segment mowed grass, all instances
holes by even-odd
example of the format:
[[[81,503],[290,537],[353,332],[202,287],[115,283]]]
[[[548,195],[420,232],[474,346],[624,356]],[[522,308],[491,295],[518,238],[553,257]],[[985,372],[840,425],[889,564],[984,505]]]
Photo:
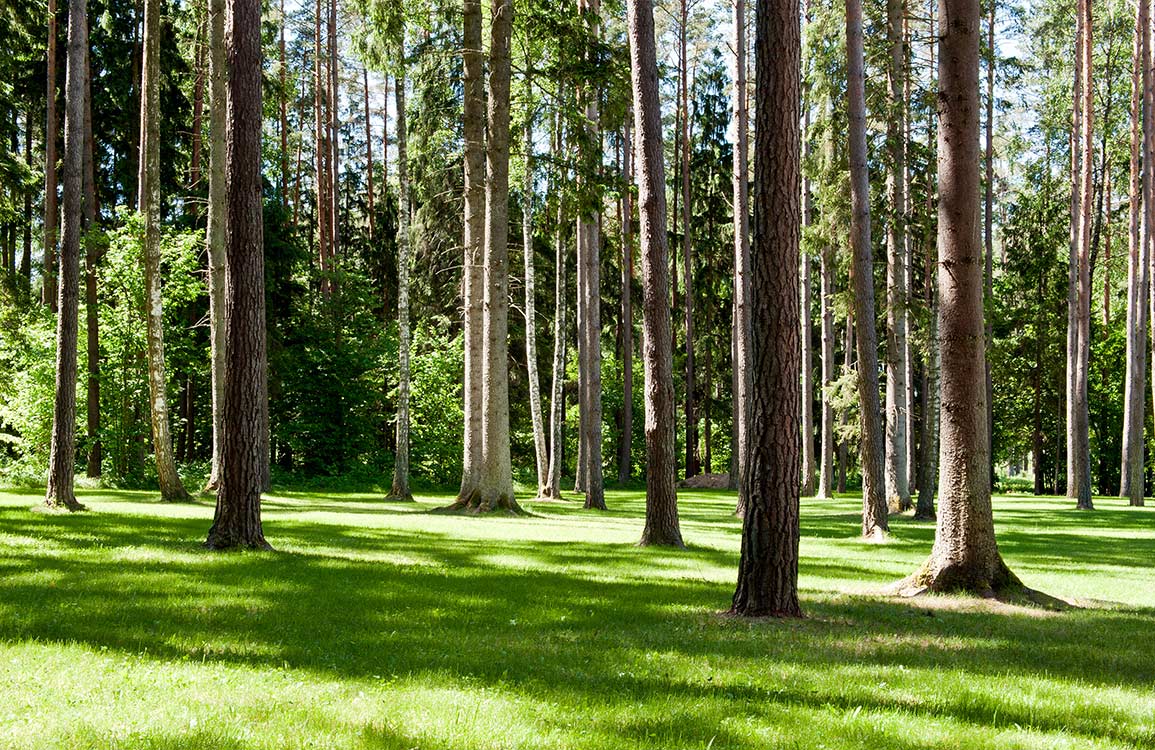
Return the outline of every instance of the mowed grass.
[[[746,622],[724,617],[734,587],[739,529],[728,493],[691,492],[680,495],[686,551],[637,548],[644,502],[640,493],[608,492],[608,513],[583,512],[578,503],[527,503],[529,519],[447,517],[427,513],[450,498],[424,496],[415,504],[386,504],[378,496],[275,493],[265,502],[265,529],[276,553],[213,554],[200,548],[212,515],[212,504],[162,506],[151,493],[83,492],[91,512],[70,516],[35,511],[39,493],[0,492],[0,748],[385,748],[435,750],[534,748],[1140,748],[1155,748],[1155,508],[1131,509],[1102,498],[1095,513],[1078,513],[1066,499],[1001,498],[996,520],[1004,555],[1026,584],[1080,605],[1067,612],[1050,612],[942,597],[896,600],[878,592],[913,569],[930,550],[934,526],[895,518],[895,540],[880,547],[857,540],[859,499],[803,500],[801,587],[807,620]]]

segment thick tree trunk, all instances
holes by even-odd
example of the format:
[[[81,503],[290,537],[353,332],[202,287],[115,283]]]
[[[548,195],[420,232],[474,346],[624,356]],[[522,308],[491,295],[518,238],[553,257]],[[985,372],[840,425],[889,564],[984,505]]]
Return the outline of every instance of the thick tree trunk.
[[[482,14],[480,0],[465,0],[463,13],[464,25],[463,67],[464,109],[464,269],[463,276],[464,320],[464,385],[463,470],[458,502],[474,503],[479,487],[482,452],[482,425],[483,419],[482,384],[483,362],[484,240],[486,203],[485,166],[485,96],[482,51]]]
[[[525,336],[529,395],[535,457],[536,486],[539,495],[544,495],[547,467],[547,448],[541,406],[541,395],[537,356],[536,335],[535,288],[535,267],[533,241],[534,233],[533,201],[534,197],[533,116],[531,111],[527,116],[525,126],[525,160],[522,191],[522,220],[525,297],[524,307],[526,331]]]
[[[209,175],[206,241],[207,247],[210,314],[210,336],[212,403],[212,433],[213,453],[210,477],[206,489],[213,491],[219,488],[222,457],[224,422],[224,394],[226,362],[226,223],[227,219],[225,170],[226,154],[227,74],[225,52],[225,0],[209,0]]]
[[[482,391],[484,418],[482,433],[482,463],[477,500],[469,509],[476,512],[496,511],[521,512],[513,493],[510,447],[508,382],[508,179],[510,128],[511,27],[514,8],[511,0],[495,0],[492,6],[489,87],[485,231],[484,340]]]
[[[862,0],[846,0],[846,26],[848,59],[849,155],[851,194],[851,221],[850,236],[853,256],[852,275],[858,361],[858,380],[861,420],[861,456],[863,484],[863,535],[874,539],[888,533],[887,505],[883,472],[883,431],[880,416],[875,319],[874,288],[867,153],[862,8]]]
[[[673,368],[666,222],[665,179],[653,12],[653,0],[628,0],[627,7],[635,133],[635,153],[638,158],[639,223],[643,289],[643,350],[645,401],[646,475],[647,488],[646,521],[640,544],[683,546],[678,515],[675,485]]]
[[[1146,369],[1150,281],[1149,274],[1149,245],[1144,236],[1143,207],[1144,183],[1142,171],[1143,133],[1142,124],[1146,119],[1143,109],[1145,64],[1150,38],[1148,34],[1150,6],[1145,0],[1138,2],[1134,40],[1131,106],[1130,177],[1129,191],[1130,203],[1126,361],[1121,480],[1120,497],[1127,498],[1132,506],[1142,506],[1144,502],[1145,479],[1144,474],[1144,439],[1146,388]]]
[[[261,4],[259,0],[228,0],[226,44],[228,74],[226,178],[227,192],[227,356],[221,477],[213,525],[204,544],[210,549],[248,548],[269,549],[263,535],[260,511],[261,493],[268,474],[268,411],[261,173]]]
[[[1023,590],[1020,583],[1003,563],[996,543],[991,506],[985,376],[982,255],[977,224],[979,213],[979,94],[978,83],[980,23],[979,0],[940,0],[940,17],[950,19],[940,30],[938,170],[939,180],[938,250],[942,371],[941,495],[939,520],[932,555],[919,571],[903,584],[909,594],[922,590],[967,592],[982,595],[1003,595]]]
[[[579,386],[582,392],[580,425],[582,440],[581,460],[584,476],[585,508],[605,510],[602,441],[602,416],[600,276],[600,211],[588,200],[578,218],[577,245],[578,254],[577,267],[579,339]],[[595,173],[600,172],[601,156],[601,135],[599,121],[598,92],[591,87],[582,92],[586,132],[579,157],[583,165],[583,181],[596,182]],[[579,0],[579,9],[585,22],[591,45],[595,44],[600,35],[600,0]],[[594,197],[596,188],[587,186],[588,197]],[[592,60],[593,47],[587,53]]]
[[[58,181],[57,174],[57,141],[58,127],[56,109],[57,83],[56,61],[57,55],[57,0],[48,0],[47,77],[45,143],[45,159],[44,246],[42,303],[54,311],[58,310],[57,265],[57,230],[59,215],[57,200]],[[69,16],[71,24],[72,7],[69,2]]]
[[[1073,453],[1071,460],[1073,468],[1074,494],[1079,509],[1092,509],[1088,399],[1088,381],[1091,291],[1090,257],[1091,249],[1091,223],[1093,219],[1093,124],[1094,120],[1092,74],[1092,25],[1090,0],[1078,0],[1082,31],[1079,40],[1078,64],[1084,84],[1081,88],[1082,112],[1079,135],[1081,155],[1079,177],[1079,213],[1077,247],[1076,341],[1072,397],[1073,405]]]
[[[53,421],[46,500],[47,506],[76,511],[85,509],[76,499],[74,490],[79,279],[79,262],[82,227],[83,174],[86,127],[84,120],[87,107],[85,100],[88,63],[87,0],[73,0],[69,3],[65,106],[65,133],[63,215],[63,241],[60,254],[60,273],[58,289],[57,352]]]
[[[625,186],[621,198],[621,225],[622,247],[621,272],[621,344],[623,395],[618,456],[618,482],[624,484],[632,477],[633,398],[633,318],[632,295],[634,259],[633,242],[633,209],[632,194],[633,168],[630,117],[633,113],[628,113],[623,130],[622,150],[623,154],[622,179]]]
[[[398,328],[399,336],[395,459],[391,490],[387,499],[395,501],[411,501],[409,447],[410,417],[410,329],[409,284],[411,257],[410,216],[411,211],[407,156],[406,91],[406,76],[403,67],[397,71],[395,91],[397,117],[398,181],[399,186],[398,207],[397,249]]]
[[[748,446],[742,492],[747,495],[737,587],[730,612],[743,616],[801,617],[797,588],[799,544],[799,414],[800,326],[798,262],[800,250],[801,214],[799,202],[801,157],[799,122],[801,41],[797,5],[789,0],[762,0],[756,8],[756,95],[754,225],[755,246],[751,264],[752,367],[757,371],[751,395],[751,438]]]
[[[163,501],[172,502],[191,500],[178,475],[174,459],[169,417],[163,333],[164,324],[161,282],[160,215],[160,11],[160,0],[145,0],[143,58],[140,106],[140,158],[138,188],[139,209],[144,221],[144,262],[147,350],[152,438],[160,492]]]
[[[887,0],[887,38],[890,54],[888,73],[889,89],[887,128],[887,187],[889,214],[887,225],[887,325],[885,478],[887,502],[890,513],[908,510],[911,504],[908,476],[908,436],[907,322],[906,217],[905,184],[906,138],[904,98],[906,67],[905,43],[902,26],[906,13],[905,0]]]
[[[734,0],[734,39],[736,71],[734,93],[735,127],[735,142],[733,154],[734,277],[732,334],[733,338],[732,356],[733,420],[733,441],[730,484],[732,489],[740,490],[748,441],[749,419],[749,395],[752,388],[749,295],[750,264],[748,179],[748,132],[746,26],[745,0]],[[740,491],[736,515],[744,515],[744,497]]]

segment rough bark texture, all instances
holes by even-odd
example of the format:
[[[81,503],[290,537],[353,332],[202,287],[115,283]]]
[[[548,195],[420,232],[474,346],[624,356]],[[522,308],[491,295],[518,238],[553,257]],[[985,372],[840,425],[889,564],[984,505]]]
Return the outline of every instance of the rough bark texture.
[[[260,0],[228,0],[226,22],[227,106],[226,191],[227,203],[227,327],[223,445],[220,483],[214,519],[205,546],[211,549],[245,548],[268,549],[261,523],[261,495],[268,472],[268,411],[261,172],[261,126],[262,122]]]
[[[694,344],[694,299],[695,285],[693,269],[694,258],[692,237],[691,148],[691,116],[689,103],[690,71],[687,58],[689,27],[688,0],[681,1],[680,53],[680,72],[679,81],[682,113],[680,133],[682,210],[682,227],[681,236],[684,290],[683,306],[685,341],[684,377],[685,459],[685,477],[689,478],[700,473],[697,395]]]
[[[799,543],[799,437],[800,373],[798,276],[801,226],[800,195],[800,28],[796,2],[789,0],[763,0],[757,5],[755,46],[757,87],[755,140],[754,223],[755,245],[751,260],[752,367],[757,374],[751,394],[751,433],[742,492],[747,496],[737,586],[730,612],[743,616],[801,617],[797,590]]]
[[[406,77],[403,69],[396,74],[395,94],[397,115],[398,180],[399,185],[397,243],[397,268],[399,348],[395,460],[389,500],[408,501],[413,499],[410,487],[409,436],[410,426],[410,331],[409,282],[411,258],[410,217],[410,188],[408,174],[406,108]]]
[[[74,490],[77,361],[80,255],[83,206],[82,201],[86,103],[85,99],[88,62],[87,0],[72,0],[69,4],[65,104],[65,132],[63,182],[63,238],[59,260],[60,274],[58,287],[57,352],[53,422],[46,499],[47,506],[75,511],[85,509],[76,499]]]
[[[749,394],[752,387],[750,340],[749,284],[750,268],[748,177],[748,132],[746,26],[745,0],[734,0],[734,40],[736,70],[734,96],[735,122],[735,143],[733,152],[734,256],[734,296],[732,369],[734,439],[731,478],[732,489],[740,490],[749,431]],[[744,513],[743,496],[740,492],[736,514],[740,516]]]
[[[486,200],[485,171],[485,93],[483,75],[482,38],[482,14],[480,0],[465,0],[463,14],[464,32],[463,63],[464,113],[464,257],[463,288],[465,344],[464,359],[464,383],[463,472],[458,501],[474,502],[479,486],[482,451],[482,385],[484,334],[483,328],[485,204]]]
[[[861,457],[863,484],[863,536],[877,537],[889,532],[883,466],[883,429],[880,416],[875,309],[867,153],[862,6],[861,0],[846,0],[846,28],[848,60],[849,161],[851,193],[851,220],[850,237],[853,257],[851,273],[854,295],[854,315],[856,330],[861,422]]]
[[[214,491],[219,487],[224,424],[224,389],[226,365],[226,252],[225,245],[227,216],[225,171],[226,157],[227,75],[225,51],[225,0],[209,0],[209,176],[206,242],[207,246],[210,314],[210,331],[213,443],[212,465],[207,489]]]
[[[85,263],[87,391],[87,429],[88,451],[86,473],[89,478],[101,477],[103,460],[101,440],[100,379],[99,313],[97,287],[97,267],[100,260],[100,249],[92,242],[85,249]],[[94,146],[91,109],[91,69],[85,79],[85,126],[82,182],[83,186],[83,228],[85,232],[95,228],[97,216],[97,204],[95,178]]]
[[[508,181],[510,129],[511,30],[513,13],[512,0],[495,0],[492,5],[489,85],[485,231],[484,344],[482,391],[484,418],[482,429],[482,463],[477,500],[469,509],[479,512],[494,511],[521,512],[513,493],[510,447],[508,377]]]
[[[1070,234],[1068,268],[1068,290],[1065,382],[1066,430],[1066,495],[1072,498],[1076,496],[1075,463],[1075,446],[1076,400],[1074,396],[1077,365],[1078,334],[1077,330],[1078,262],[1078,249],[1081,206],[1080,195],[1080,168],[1082,157],[1082,142],[1079,135],[1083,110],[1081,93],[1083,71],[1080,62],[1082,51],[1082,14],[1080,5],[1076,13],[1075,55],[1073,96],[1072,125],[1069,139],[1071,159],[1070,166]]]
[[[532,111],[527,117],[525,127],[525,159],[522,194],[523,265],[524,269],[525,301],[524,307],[526,331],[525,337],[530,406],[535,456],[535,472],[538,495],[544,495],[543,489],[546,483],[547,455],[546,439],[541,406],[541,392],[538,368],[536,338],[535,283],[535,268],[533,242],[534,230],[533,199],[534,195],[533,116]]]
[[[1079,133],[1081,157],[1079,175],[1079,203],[1077,250],[1076,336],[1072,398],[1073,408],[1072,478],[1074,482],[1074,495],[1079,509],[1092,509],[1088,397],[1088,381],[1091,292],[1090,256],[1091,252],[1091,230],[1093,218],[1093,124],[1094,120],[1092,74],[1092,29],[1090,0],[1079,0],[1078,6],[1082,29],[1079,38],[1078,63],[1084,85],[1079,89],[1082,100],[1082,114]]]
[[[56,69],[57,47],[57,0],[48,0],[47,77],[45,140],[45,179],[44,248],[42,302],[56,311],[58,307],[57,266],[57,231],[59,214],[57,200],[58,181],[57,172],[57,139],[58,127],[56,107],[57,73]],[[69,3],[69,18],[71,19],[72,7]]]
[[[986,402],[983,297],[983,264],[979,233],[979,108],[978,83],[980,23],[979,0],[940,0],[940,17],[944,19],[940,32],[938,165],[939,181],[938,247],[942,372],[942,397],[940,511],[934,546],[929,560],[906,584],[909,594],[922,590],[967,592],[985,596],[1007,595],[1022,587],[1000,558],[994,531],[989,478],[990,461]]]
[[[1138,2],[1134,40],[1131,106],[1129,248],[1128,262],[1126,366],[1120,497],[1127,498],[1132,506],[1142,506],[1144,502],[1144,434],[1147,370],[1146,366],[1150,283],[1149,272],[1149,244],[1144,236],[1143,207],[1144,186],[1142,157],[1144,141],[1142,123],[1147,120],[1144,104],[1145,61],[1150,40],[1148,32],[1150,7],[1147,1]]]
[[[630,46],[639,204],[639,222],[643,291],[643,352],[645,403],[646,475],[647,489],[645,526],[640,544],[683,546],[679,523],[675,485],[674,430],[674,399],[669,276],[661,113],[659,97],[652,0],[628,0],[627,8]]]
[[[887,38],[890,55],[888,72],[889,86],[889,115],[887,119],[887,191],[889,212],[886,230],[887,252],[887,330],[885,479],[888,507],[891,512],[902,512],[911,506],[908,476],[908,430],[907,327],[906,188],[906,137],[904,100],[906,55],[902,25],[906,11],[904,0],[887,0]]]
[[[605,510],[602,440],[602,415],[600,277],[600,233],[599,198],[597,202],[585,201],[578,219],[577,242],[578,257],[577,262],[579,349],[580,422],[585,503],[587,509]],[[601,161],[601,136],[599,122],[598,92],[592,87],[582,92],[586,132],[579,158],[584,165],[587,178],[599,169]],[[600,0],[579,0],[579,8],[586,25],[591,45],[595,43],[600,33]],[[588,198],[593,198],[595,194],[592,190]]]
[[[632,475],[633,399],[633,313],[632,298],[634,259],[633,236],[633,206],[631,185],[633,177],[632,147],[630,122],[629,114],[624,126],[622,149],[623,154],[622,177],[625,187],[622,193],[621,208],[622,255],[621,264],[621,333],[623,396],[618,462],[618,481],[623,484],[629,481]]]
[[[163,312],[161,282],[160,216],[160,4],[159,0],[146,0],[144,7],[144,32],[140,119],[140,159],[138,179],[139,208],[144,224],[144,267],[148,370],[150,401],[150,419],[158,482],[162,500],[171,502],[191,500],[178,475],[174,458],[169,415],[163,332]]]

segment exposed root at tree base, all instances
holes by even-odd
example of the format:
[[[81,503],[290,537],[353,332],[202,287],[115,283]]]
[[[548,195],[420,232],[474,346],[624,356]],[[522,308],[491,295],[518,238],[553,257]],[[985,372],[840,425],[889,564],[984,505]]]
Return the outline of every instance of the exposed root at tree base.
[[[912,519],[912,520],[922,522],[937,522],[937,515],[933,513],[929,514],[921,514],[916,512]]]
[[[986,575],[961,566],[935,565],[933,557],[915,573],[887,588],[885,594],[908,599],[928,595],[948,595],[968,597],[994,601],[1005,604],[1059,611],[1073,608],[1070,603],[1025,586],[1000,559],[993,573]]]
[[[873,526],[870,530],[863,533],[862,540],[869,543],[880,544],[888,543],[893,538],[888,529],[885,529],[880,526]]]
[[[263,537],[257,540],[246,540],[222,538],[216,538],[211,536],[204,542],[203,546],[206,550],[223,552],[232,551],[274,551],[274,549]]]
[[[477,492],[466,498],[460,498],[451,505],[436,508],[428,512],[433,514],[446,515],[468,515],[472,516],[491,515],[501,515],[513,517],[525,517],[531,515],[520,506],[513,497],[484,498]]]
[[[739,611],[736,607],[717,613],[721,618],[729,620],[738,620],[751,623],[766,622],[779,622],[791,620],[800,620],[807,619],[801,609],[773,610],[751,612]]]
[[[67,514],[81,512],[86,512],[90,509],[75,499],[55,500],[47,500],[44,504],[34,507],[33,510],[40,512],[55,514]]]
[[[391,492],[382,500],[389,503],[398,502],[415,502],[413,495],[410,493],[400,493]]]

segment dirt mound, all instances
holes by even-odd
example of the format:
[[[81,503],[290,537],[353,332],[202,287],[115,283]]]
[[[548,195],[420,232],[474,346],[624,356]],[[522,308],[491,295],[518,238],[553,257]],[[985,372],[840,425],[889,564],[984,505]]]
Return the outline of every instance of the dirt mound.
[[[708,489],[723,490],[728,488],[730,483],[730,477],[727,472],[726,474],[702,474],[694,476],[678,484],[678,488],[693,489]]]

